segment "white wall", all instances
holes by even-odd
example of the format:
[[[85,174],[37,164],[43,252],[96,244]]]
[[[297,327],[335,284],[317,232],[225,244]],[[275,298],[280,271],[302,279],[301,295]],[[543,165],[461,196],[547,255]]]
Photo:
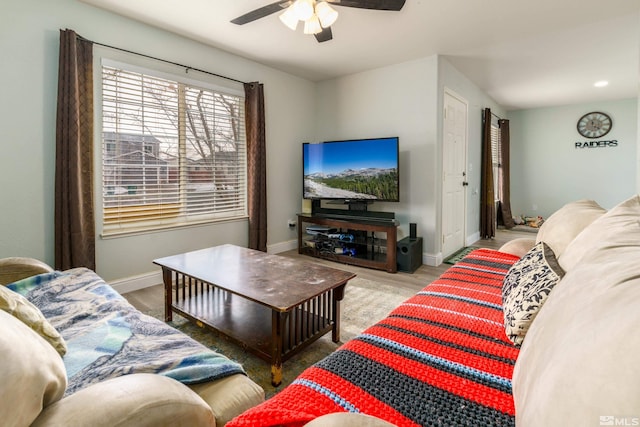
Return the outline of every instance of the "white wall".
[[[23,0],[4,3],[0,17],[0,79],[0,127],[3,131],[0,161],[0,256],[31,256],[53,264],[54,245],[53,206],[56,95],[59,29],[71,28],[86,38],[210,71],[245,81],[259,80],[265,84],[267,135],[268,246],[271,253],[295,247],[296,230],[287,228],[287,220],[301,209],[301,141],[314,140],[399,135],[401,147],[401,203],[376,203],[373,210],[395,211],[401,224],[399,238],[408,235],[408,222],[418,222],[418,234],[424,237],[426,262],[437,260],[440,248],[441,106],[445,86],[469,101],[469,178],[467,239],[471,238],[478,226],[478,195],[472,192],[480,186],[480,110],[488,106],[500,116],[505,112],[443,58],[433,56],[316,84],[113,14],[73,0]],[[640,156],[635,145],[638,110],[637,99],[605,104],[512,112],[512,190],[515,202],[514,214],[536,202],[540,215],[552,211],[565,201],[582,196],[599,198],[604,206],[634,190],[640,192]],[[242,221],[97,241],[98,273],[112,281],[158,271],[150,262],[157,257],[222,243],[247,244],[247,221]],[[614,118],[614,129],[610,136],[622,142],[618,149],[576,152],[573,148],[576,119],[587,110],[607,108]],[[530,192],[529,201],[517,197]]]
[[[417,234],[424,238],[423,252],[431,253],[435,252],[434,237],[436,222],[437,185],[436,180],[438,164],[437,149],[437,56],[394,65],[318,83],[318,108],[316,140],[350,139],[395,136],[399,136],[400,152],[400,203],[375,202],[370,209],[376,211],[395,212],[400,224],[398,239],[409,235],[409,222],[417,222]]]
[[[30,256],[54,264],[54,183],[55,123],[59,29],[70,28],[88,39],[199,68],[244,81],[261,81],[265,84],[267,145],[268,245],[276,245],[293,240],[297,235],[287,227],[287,221],[300,207],[300,171],[288,165],[300,165],[299,144],[314,132],[315,84],[259,64],[73,0],[23,0],[3,3],[0,19],[0,78],[4,83],[0,88],[0,127],[3,133],[1,142],[0,173],[2,213],[0,217],[0,256]],[[247,244],[247,221],[239,221],[122,238],[97,239],[97,272],[109,281],[158,271],[152,263],[153,258],[223,243]]]
[[[423,59],[402,63],[323,82],[318,84],[319,105],[316,138],[320,140],[343,138],[359,138],[396,135],[400,137],[401,162],[400,167],[400,203],[374,203],[372,210],[394,211],[400,223],[399,238],[408,235],[409,222],[416,222],[419,236],[424,237],[423,261],[430,265],[438,265],[442,260],[441,248],[442,148],[442,108],[444,89],[449,88],[469,102],[468,121],[468,156],[469,190],[467,194],[467,240],[470,244],[479,238],[479,202],[482,119],[481,110],[488,107],[504,118],[507,112],[455,68],[444,57],[434,56]]]
[[[440,56],[439,67],[439,105],[443,105],[442,97],[444,92],[444,88],[450,89],[468,102],[468,126],[467,175],[469,184],[467,188],[466,201],[467,212],[466,235],[467,244],[471,244],[479,239],[480,212],[481,160],[482,134],[482,111],[486,108],[490,108],[493,113],[502,118],[506,118],[506,111],[453,66],[446,58]],[[438,141],[442,141],[442,127],[439,127]],[[437,213],[440,214],[441,196],[439,196]],[[442,122],[442,109],[438,109],[439,121]],[[438,176],[442,176],[441,162],[437,165],[441,168]],[[442,150],[440,145],[439,159],[442,157]]]
[[[638,103],[636,98],[631,99],[547,108],[541,108],[509,112],[511,135],[511,193],[513,214],[540,215],[546,218],[567,202],[584,198],[593,199],[606,208],[610,208],[638,191],[637,181],[638,119]],[[605,136],[594,140],[618,140],[618,147],[596,148],[575,148],[575,143],[589,141],[577,132],[576,123],[581,116],[592,111],[601,111],[609,114],[613,122],[612,130]]]

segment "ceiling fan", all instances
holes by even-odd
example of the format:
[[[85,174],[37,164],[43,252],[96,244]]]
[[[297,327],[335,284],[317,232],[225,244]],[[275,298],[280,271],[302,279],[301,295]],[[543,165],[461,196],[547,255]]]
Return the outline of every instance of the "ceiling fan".
[[[243,25],[277,12],[283,12],[280,16],[280,20],[290,29],[295,30],[299,21],[304,21],[304,34],[313,34],[319,42],[324,42],[332,39],[331,25],[336,21],[338,14],[331,6],[340,6],[365,9],[391,11],[400,11],[407,0],[281,0],[256,9],[234,19],[230,22],[239,25]]]

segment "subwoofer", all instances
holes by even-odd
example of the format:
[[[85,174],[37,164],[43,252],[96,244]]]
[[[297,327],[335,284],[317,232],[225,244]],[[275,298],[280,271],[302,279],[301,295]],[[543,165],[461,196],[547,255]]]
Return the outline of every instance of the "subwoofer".
[[[411,237],[406,237],[397,242],[397,249],[396,254],[398,271],[413,273],[422,263],[422,257],[423,241],[422,237],[410,238]]]

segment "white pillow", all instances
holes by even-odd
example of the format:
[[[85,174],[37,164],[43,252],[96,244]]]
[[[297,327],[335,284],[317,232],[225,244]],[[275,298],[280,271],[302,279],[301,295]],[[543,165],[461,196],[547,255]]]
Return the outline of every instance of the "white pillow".
[[[0,413],[2,417],[0,422],[4,425],[25,426],[30,425],[45,407],[61,399],[65,391],[67,384],[66,372],[62,359],[55,349],[34,331],[18,319],[0,309],[0,352],[2,356],[0,366],[0,377],[2,381],[0,388]]]

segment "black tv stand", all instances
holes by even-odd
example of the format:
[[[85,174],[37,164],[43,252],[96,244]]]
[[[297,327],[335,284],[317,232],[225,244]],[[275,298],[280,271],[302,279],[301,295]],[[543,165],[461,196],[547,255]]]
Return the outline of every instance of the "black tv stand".
[[[319,214],[298,214],[298,253],[358,266],[384,270],[391,273],[397,272],[396,250],[397,246],[397,232],[398,222],[393,218],[382,218],[368,217],[359,215],[349,216],[350,211],[341,209],[341,215],[333,216],[329,213]],[[312,224],[326,227],[333,231],[320,236],[306,234],[306,224]],[[342,253],[338,253],[334,250],[343,247],[347,250]],[[384,233],[387,237],[381,238],[376,233]]]

